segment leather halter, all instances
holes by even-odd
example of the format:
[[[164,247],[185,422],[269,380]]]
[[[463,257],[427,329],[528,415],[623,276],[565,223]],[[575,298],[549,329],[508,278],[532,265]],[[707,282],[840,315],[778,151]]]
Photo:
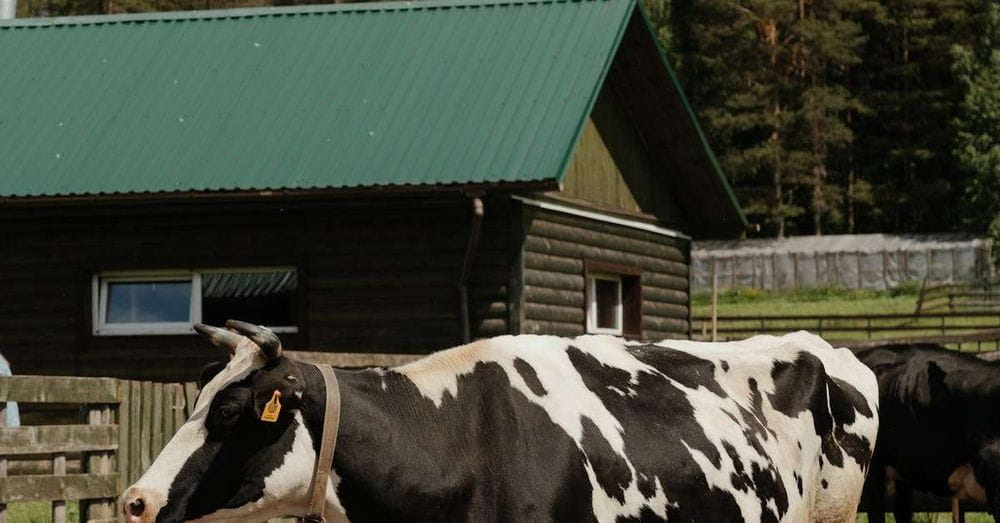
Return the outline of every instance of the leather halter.
[[[333,459],[340,422],[341,400],[338,382],[332,367],[325,365],[313,364],[322,374],[326,391],[326,403],[320,449],[316,462],[312,480],[310,503],[308,513],[303,519],[306,523],[321,523],[325,521],[324,515],[327,486],[332,468]]]

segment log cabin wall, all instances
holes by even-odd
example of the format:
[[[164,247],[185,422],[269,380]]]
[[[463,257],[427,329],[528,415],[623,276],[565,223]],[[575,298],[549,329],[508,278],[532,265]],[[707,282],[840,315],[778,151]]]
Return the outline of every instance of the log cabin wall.
[[[355,352],[427,352],[461,343],[457,283],[465,253],[472,211],[468,198],[458,194],[448,196],[358,198],[335,201],[276,201],[272,203],[150,202],[52,207],[23,206],[0,209],[0,346],[18,373],[91,375],[178,380],[195,379],[203,364],[221,356],[196,335],[142,336],[94,336],[91,314],[93,273],[110,270],[193,269],[280,266],[295,266],[299,272],[299,332],[282,334],[283,343],[290,349]],[[476,263],[469,281],[473,337],[507,333],[507,292],[512,254],[508,197],[486,198],[486,211]]]
[[[575,336],[586,332],[585,271],[587,262],[617,265],[625,270],[641,272],[641,336],[647,339],[689,337],[689,280],[690,240],[685,236],[674,238],[623,226],[526,206],[524,213],[523,291],[515,308],[520,308],[521,332]],[[600,91],[593,110],[582,131],[579,143],[565,174],[562,190],[545,193],[542,198],[608,216],[663,226],[682,231],[687,230],[687,221],[668,182],[669,173],[655,163],[616,91],[607,83]]]
[[[690,241],[683,238],[673,238],[653,233],[526,205],[524,209],[524,228],[523,279],[521,332],[576,336],[586,332],[585,315],[586,311],[585,272],[587,262],[619,266],[640,271],[641,297],[641,338],[652,340],[689,337],[688,273],[690,256]]]

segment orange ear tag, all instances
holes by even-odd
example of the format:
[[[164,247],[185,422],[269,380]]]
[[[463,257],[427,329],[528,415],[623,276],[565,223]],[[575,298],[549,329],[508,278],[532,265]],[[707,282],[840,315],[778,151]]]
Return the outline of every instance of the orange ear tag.
[[[265,405],[260,420],[268,422],[277,422],[281,409],[280,399],[281,395],[280,391],[275,390],[270,401]]]

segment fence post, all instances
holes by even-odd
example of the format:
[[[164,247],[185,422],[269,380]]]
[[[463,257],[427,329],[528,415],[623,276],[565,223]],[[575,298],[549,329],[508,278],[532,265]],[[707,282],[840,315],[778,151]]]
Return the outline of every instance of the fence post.
[[[712,314],[711,322],[712,332],[711,341],[717,341],[717,329],[718,325],[717,312],[718,282],[717,277],[717,267],[715,259],[713,259],[711,277],[712,275],[712,297],[711,316]]]
[[[51,502],[52,512],[52,519],[53,523],[66,523],[66,500],[55,500]],[[66,460],[65,453],[55,453],[53,459],[53,476],[64,476],[66,473]]]
[[[80,500],[80,516],[82,521],[110,519],[114,517],[114,500],[102,499]],[[111,453],[107,451],[86,453],[81,464],[87,472],[105,475],[110,474],[112,469],[111,462]],[[110,406],[93,405],[88,409],[88,425],[108,425],[111,421]]]
[[[918,293],[918,298],[916,310],[917,315],[921,314],[922,310],[923,303],[925,299],[925,295],[927,280],[926,276],[922,281],[921,287]]]
[[[7,476],[8,463],[6,457],[0,455],[0,478],[3,478]],[[6,503],[0,502],[0,523],[7,523],[7,507]],[[0,418],[3,422],[0,426],[6,426],[6,416],[5,409],[6,401],[0,403]]]

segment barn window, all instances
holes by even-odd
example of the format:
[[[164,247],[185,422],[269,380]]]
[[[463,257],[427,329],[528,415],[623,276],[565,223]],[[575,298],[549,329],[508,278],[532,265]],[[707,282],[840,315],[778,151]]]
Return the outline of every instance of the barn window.
[[[586,329],[588,333],[620,335],[636,338],[641,337],[641,286],[640,271],[631,268],[614,266],[589,261],[586,265],[586,307]]]
[[[220,325],[231,317],[270,327],[279,332],[296,332],[298,323],[297,296],[297,272],[291,268],[248,268],[244,269],[218,269],[187,271],[134,271],[96,274],[93,280],[94,335],[138,335],[187,334],[193,332],[193,324],[199,322]]]
[[[617,276],[603,275],[591,275],[589,281],[588,332],[595,333],[622,334],[623,309],[622,305],[621,278]]]

